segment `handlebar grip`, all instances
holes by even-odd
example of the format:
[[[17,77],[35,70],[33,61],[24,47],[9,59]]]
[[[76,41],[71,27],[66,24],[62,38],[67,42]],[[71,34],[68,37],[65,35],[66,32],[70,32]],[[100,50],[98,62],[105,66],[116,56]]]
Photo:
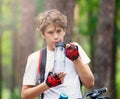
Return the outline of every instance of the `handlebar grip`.
[[[96,91],[99,93],[104,93],[108,90],[105,86],[104,88],[97,89]]]

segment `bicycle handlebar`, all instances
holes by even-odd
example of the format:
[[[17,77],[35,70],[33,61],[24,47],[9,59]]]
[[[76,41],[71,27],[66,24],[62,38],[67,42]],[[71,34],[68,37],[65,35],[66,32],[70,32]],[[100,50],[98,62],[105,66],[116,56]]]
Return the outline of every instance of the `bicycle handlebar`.
[[[105,87],[103,88],[101,88],[93,91],[97,91],[99,93],[104,93],[108,91],[109,90]]]
[[[88,93],[87,93],[83,96],[84,97],[80,99],[86,99],[86,97],[90,97],[92,99],[103,99],[107,98],[108,97],[102,96],[100,96],[101,94],[107,92],[109,90],[105,87],[102,88],[93,90],[92,92]],[[108,96],[109,99],[111,98],[109,98]]]

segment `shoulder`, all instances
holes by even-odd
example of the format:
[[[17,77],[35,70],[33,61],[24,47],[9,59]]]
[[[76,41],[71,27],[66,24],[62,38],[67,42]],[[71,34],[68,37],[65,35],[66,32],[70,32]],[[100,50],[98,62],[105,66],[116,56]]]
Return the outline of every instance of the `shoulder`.
[[[34,66],[35,67],[37,68],[40,54],[40,50],[36,51],[30,54],[27,59],[26,70],[28,70],[28,68],[32,68],[32,70]]]
[[[36,51],[32,53],[28,56],[28,60],[38,59],[40,54],[40,50]]]

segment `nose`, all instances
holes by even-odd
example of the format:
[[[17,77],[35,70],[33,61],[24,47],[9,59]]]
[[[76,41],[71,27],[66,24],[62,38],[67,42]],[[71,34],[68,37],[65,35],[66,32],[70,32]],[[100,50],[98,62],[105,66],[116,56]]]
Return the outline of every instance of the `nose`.
[[[57,39],[58,39],[59,36],[58,33],[55,32],[54,34],[54,38]]]

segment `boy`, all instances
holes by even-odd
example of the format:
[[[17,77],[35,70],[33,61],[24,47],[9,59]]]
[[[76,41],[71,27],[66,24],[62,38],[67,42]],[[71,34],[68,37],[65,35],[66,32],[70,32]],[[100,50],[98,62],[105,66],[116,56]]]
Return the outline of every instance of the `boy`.
[[[80,86],[81,86],[80,81],[81,79],[82,84],[87,88],[89,89],[89,88],[93,87],[94,83],[94,78],[92,73],[88,65],[88,64],[90,61],[90,60],[87,56],[83,50],[80,46],[80,45],[76,43],[72,43],[66,44],[66,60],[65,64],[66,68],[65,67],[65,72],[61,72],[56,74],[58,79],[54,78],[56,77],[52,75],[49,75],[49,72],[53,70],[54,60],[54,53],[55,47],[58,42],[63,42],[66,30],[67,24],[67,17],[58,11],[59,10],[53,9],[40,14],[38,17],[38,29],[41,33],[42,38],[46,40],[47,46],[46,45],[47,51],[46,67],[45,72],[45,78],[44,82],[38,85],[36,85],[36,83],[39,79],[38,72],[37,72],[40,53],[37,51],[33,53],[28,57],[28,61],[26,67],[25,74],[24,74],[22,91],[21,93],[22,99],[33,99],[38,96],[42,93],[44,93],[44,98],[42,99],[58,99],[61,92],[64,92],[68,97],[68,99],[76,99],[82,97]],[[52,77],[52,81],[51,79]]]

